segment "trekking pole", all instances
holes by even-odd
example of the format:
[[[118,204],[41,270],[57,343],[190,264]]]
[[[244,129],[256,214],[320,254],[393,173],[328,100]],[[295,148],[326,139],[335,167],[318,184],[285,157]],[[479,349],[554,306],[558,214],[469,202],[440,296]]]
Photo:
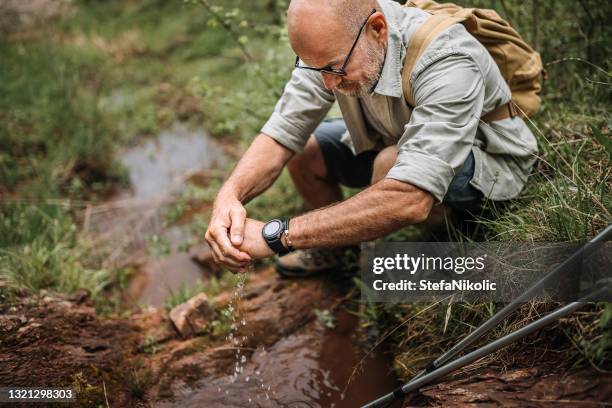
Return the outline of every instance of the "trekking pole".
[[[383,400],[388,403],[400,398],[406,393],[402,391],[405,387],[411,387],[413,383],[421,384],[420,377],[429,378],[429,374],[443,366],[455,356],[484,335],[497,325],[510,314],[518,308],[521,304],[530,299],[547,284],[584,256],[588,255],[593,251],[596,244],[608,240],[612,235],[612,224],[606,227],[603,231],[589,241],[569,258],[555,268],[539,281],[534,284],[521,295],[516,298],[510,303],[454,346],[431,363],[414,377],[408,383],[382,398],[362,407],[368,408],[380,407],[384,405],[371,405]]]
[[[612,235],[612,223],[601,232],[589,241],[578,250],[569,258],[556,267],[543,278],[531,286],[522,294],[512,301],[501,310],[468,335],[462,340],[427,366],[412,379],[414,380],[427,373],[439,368],[488,332],[524,303],[532,298],[544,287],[584,257],[590,255],[598,243],[608,240]]]
[[[610,290],[609,284],[606,286],[575,302],[568,303],[568,304],[555,310],[549,314],[517,330],[475,350],[432,371],[423,375],[400,387],[393,392],[363,406],[361,408],[382,408],[388,406],[394,401],[451,372],[465,366],[518,340],[573,312],[585,304],[600,295]]]

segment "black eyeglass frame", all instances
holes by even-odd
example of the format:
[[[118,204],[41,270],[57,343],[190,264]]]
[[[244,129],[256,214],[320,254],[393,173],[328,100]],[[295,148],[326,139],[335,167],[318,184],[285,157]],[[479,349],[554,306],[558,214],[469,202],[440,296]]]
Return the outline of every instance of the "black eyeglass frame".
[[[296,55],[295,67],[297,68],[310,70],[329,74],[341,76],[347,76],[345,69],[349,62],[351,56],[355,48],[363,30],[372,15],[378,11],[376,9],[372,9],[372,10],[361,26],[359,30],[358,34],[351,47],[342,65],[339,69],[335,69],[328,65],[328,66],[321,68],[316,68],[304,66],[299,65],[299,56]]]

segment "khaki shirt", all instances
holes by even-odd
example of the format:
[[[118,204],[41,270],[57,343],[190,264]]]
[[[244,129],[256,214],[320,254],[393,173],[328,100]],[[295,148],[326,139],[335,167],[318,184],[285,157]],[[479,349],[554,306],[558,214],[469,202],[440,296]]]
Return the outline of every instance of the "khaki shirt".
[[[395,143],[398,147],[398,158],[386,177],[409,183],[429,192],[441,202],[454,176],[472,150],[475,161],[475,172],[470,184],[492,200],[504,200],[517,197],[525,184],[538,152],[535,138],[523,120],[517,117],[486,124],[479,119],[482,115],[511,100],[511,93],[496,64],[486,49],[459,24],[455,24],[432,41],[416,65],[411,76],[411,88],[416,106],[412,111],[403,97],[401,73],[407,45],[416,29],[429,15],[420,9],[402,6],[390,0],[378,0],[388,25],[388,46],[380,78],[371,94],[357,98],[326,90],[320,72],[295,69],[271,116],[260,131],[294,152],[301,152],[308,138],[326,115],[333,104],[337,100],[348,129],[341,139],[357,154],[367,150],[378,150]]]

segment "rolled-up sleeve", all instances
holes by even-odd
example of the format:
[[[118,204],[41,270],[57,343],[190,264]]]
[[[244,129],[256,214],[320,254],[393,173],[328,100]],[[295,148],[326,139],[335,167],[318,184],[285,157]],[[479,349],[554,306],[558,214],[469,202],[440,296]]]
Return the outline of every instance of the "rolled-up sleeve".
[[[293,72],[291,78],[285,86],[283,93],[276,105],[272,114],[260,131],[271,137],[284,146],[297,153],[301,152],[308,138],[327,113],[335,100],[334,94],[325,88],[321,75],[317,72],[303,70],[295,68]]]
[[[474,143],[484,99],[484,87],[482,75],[476,63],[468,55],[452,53],[428,65],[419,72],[415,70],[412,83],[412,89],[416,106],[412,112],[409,123],[405,125],[403,134],[398,143],[398,157],[386,177],[409,183],[429,192],[434,196],[437,202],[441,202],[455,174],[463,165]]]

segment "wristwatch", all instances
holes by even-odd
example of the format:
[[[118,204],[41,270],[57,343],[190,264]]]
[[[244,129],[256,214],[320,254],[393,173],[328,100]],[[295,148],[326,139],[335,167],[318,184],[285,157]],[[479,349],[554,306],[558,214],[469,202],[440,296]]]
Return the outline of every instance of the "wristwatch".
[[[292,251],[284,246],[281,240],[282,235],[287,229],[287,221],[276,219],[274,219],[267,222],[264,226],[262,230],[262,234],[264,239],[270,248],[276,253],[282,255],[284,255]]]

